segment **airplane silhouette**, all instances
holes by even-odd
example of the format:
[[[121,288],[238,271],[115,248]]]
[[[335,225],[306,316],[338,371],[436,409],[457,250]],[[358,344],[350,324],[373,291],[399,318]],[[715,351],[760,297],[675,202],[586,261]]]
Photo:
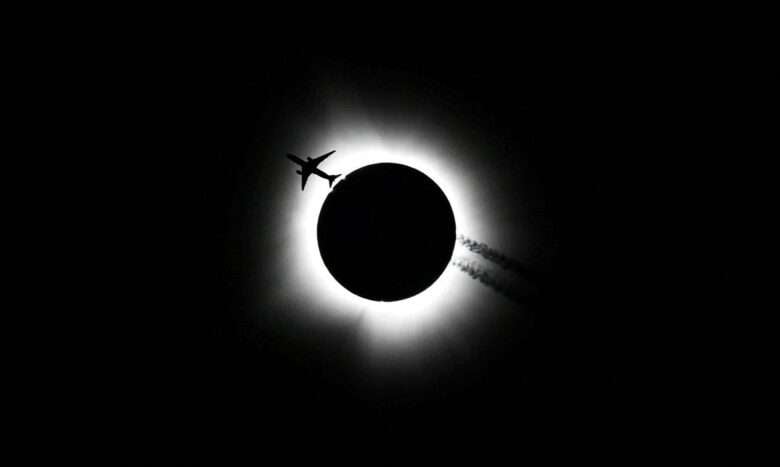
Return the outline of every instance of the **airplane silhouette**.
[[[297,170],[296,173],[302,175],[302,190],[304,189],[307,179],[312,173],[328,180],[329,182],[329,186],[332,186],[333,181],[342,175],[341,174],[335,175],[330,175],[318,169],[317,166],[328,157],[336,151],[334,150],[314,159],[307,157],[305,162],[293,154],[287,154],[287,158],[300,165],[302,170]]]

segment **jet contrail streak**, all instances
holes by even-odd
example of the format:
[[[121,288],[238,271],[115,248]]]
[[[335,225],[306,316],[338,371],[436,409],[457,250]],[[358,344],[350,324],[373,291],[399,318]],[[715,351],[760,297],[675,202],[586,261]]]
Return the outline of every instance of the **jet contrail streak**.
[[[521,293],[517,292],[516,288],[499,280],[491,275],[488,271],[480,267],[476,262],[463,259],[454,259],[451,264],[467,274],[474,279],[491,288],[495,291],[516,302],[521,303],[526,303],[530,301],[530,297]]]
[[[509,257],[491,248],[486,244],[475,241],[463,235],[458,235],[457,239],[464,247],[490,261],[504,269],[512,272],[528,280],[536,280],[535,274],[527,267],[520,262]]]

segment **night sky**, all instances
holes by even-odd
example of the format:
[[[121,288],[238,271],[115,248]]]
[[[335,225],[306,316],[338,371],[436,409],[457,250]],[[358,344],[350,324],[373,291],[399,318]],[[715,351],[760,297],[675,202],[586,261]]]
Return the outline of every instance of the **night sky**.
[[[155,412],[174,425],[200,432],[267,428],[294,437],[301,430],[315,436],[350,426],[385,434],[402,432],[446,438],[446,432],[467,440],[470,431],[493,430],[501,440],[518,435],[511,425],[550,431],[564,416],[619,425],[631,398],[626,382],[636,367],[639,316],[649,316],[636,287],[652,273],[636,265],[654,249],[637,244],[651,237],[633,222],[632,177],[642,177],[636,159],[642,152],[633,139],[632,84],[615,76],[616,66],[592,55],[546,56],[532,47],[515,44],[508,33],[494,42],[461,40],[342,46],[331,44],[281,45],[264,41],[255,48],[217,55],[191,69],[197,77],[175,89],[188,115],[175,125],[187,141],[170,163],[180,182],[165,191],[173,201],[160,208],[160,232],[171,267],[159,299],[150,305],[148,333],[156,350],[138,350],[150,363],[141,384]],[[441,302],[424,304],[430,320],[411,324],[389,337],[382,333],[382,321],[344,301],[342,290],[320,295],[332,283],[306,283],[321,262],[311,257],[312,273],[298,266],[303,230],[291,227],[311,203],[323,203],[328,183],[313,175],[302,193],[296,167],[284,155],[289,152],[305,158],[337,150],[320,168],[333,175],[359,168],[359,149],[378,142],[386,150],[410,150],[409,166],[442,168],[448,178],[458,233],[485,244],[535,271],[533,286],[491,266],[534,300],[515,302],[451,266],[444,270],[453,289],[443,291]],[[479,260],[457,245],[455,253]]]

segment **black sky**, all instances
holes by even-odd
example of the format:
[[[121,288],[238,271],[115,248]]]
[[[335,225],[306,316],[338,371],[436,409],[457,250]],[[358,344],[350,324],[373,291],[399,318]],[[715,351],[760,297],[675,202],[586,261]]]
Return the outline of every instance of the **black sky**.
[[[512,436],[504,427],[516,423],[550,428],[559,418],[576,414],[605,424],[620,423],[633,396],[632,381],[642,356],[640,321],[650,307],[638,290],[653,272],[636,266],[652,254],[651,234],[637,224],[634,182],[643,177],[640,160],[650,163],[635,130],[648,119],[635,109],[649,105],[649,98],[613,59],[568,48],[553,56],[508,34],[499,42],[460,40],[339,45],[285,45],[265,43],[214,56],[190,69],[196,76],[172,88],[186,115],[171,125],[187,140],[165,164],[182,180],[164,191],[171,206],[159,208],[161,247],[172,266],[154,303],[149,305],[148,335],[155,345],[139,352],[145,364],[141,386],[152,411],[175,425],[208,432],[222,427],[267,427],[293,434],[303,426],[312,435],[345,424],[389,433],[398,426],[423,434],[461,427],[491,427],[502,436]],[[400,364],[379,381],[363,376],[349,330],[312,325],[305,333],[290,332],[278,314],[251,318],[264,269],[253,254],[256,243],[257,204],[270,233],[276,208],[255,197],[259,180],[264,194],[295,180],[264,177],[279,161],[256,156],[258,148],[294,139],[289,116],[305,121],[307,108],[319,99],[317,90],[335,68],[340,92],[351,85],[394,117],[414,105],[435,109],[449,127],[472,133],[489,149],[477,163],[500,167],[507,177],[526,183],[506,184],[501,204],[518,207],[504,214],[508,229],[527,218],[526,206],[534,206],[537,266],[545,271],[541,303],[475,326],[468,333],[470,352],[415,372]],[[508,252],[528,250],[519,244]]]

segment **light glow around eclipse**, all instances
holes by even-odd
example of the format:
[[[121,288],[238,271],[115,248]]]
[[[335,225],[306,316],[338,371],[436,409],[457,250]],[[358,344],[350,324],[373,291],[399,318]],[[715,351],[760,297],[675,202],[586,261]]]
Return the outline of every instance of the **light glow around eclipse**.
[[[410,298],[393,302],[377,302],[355,295],[340,285],[327,269],[320,255],[317,238],[317,223],[320,209],[329,191],[326,181],[312,177],[304,192],[300,191],[298,180],[291,177],[289,190],[285,193],[288,210],[283,228],[294,247],[289,248],[285,274],[297,286],[295,292],[307,313],[336,320],[345,320],[358,323],[360,336],[370,347],[371,351],[406,348],[443,331],[466,307],[475,286],[472,280],[455,268],[447,267],[439,278],[426,290]],[[350,131],[333,132],[319,139],[311,151],[303,156],[316,157],[335,148],[336,153],[321,165],[321,169],[330,174],[347,174],[367,165],[385,162],[404,164],[421,171],[431,178],[447,196],[453,211],[458,233],[463,225],[471,232],[484,230],[475,207],[467,195],[475,191],[467,179],[469,171],[459,163],[457,158],[448,157],[439,145],[421,141],[413,135],[384,137],[372,131],[356,132],[353,125]],[[463,252],[462,247],[456,246],[453,256]]]

